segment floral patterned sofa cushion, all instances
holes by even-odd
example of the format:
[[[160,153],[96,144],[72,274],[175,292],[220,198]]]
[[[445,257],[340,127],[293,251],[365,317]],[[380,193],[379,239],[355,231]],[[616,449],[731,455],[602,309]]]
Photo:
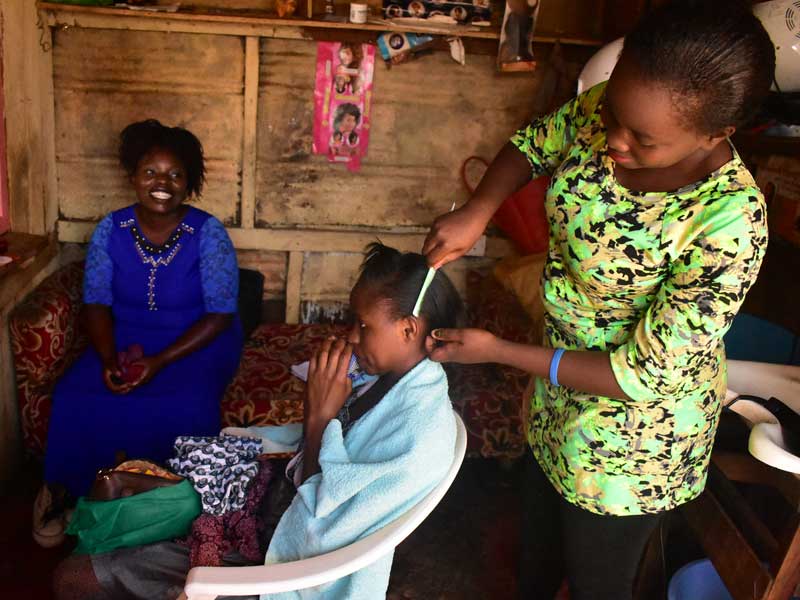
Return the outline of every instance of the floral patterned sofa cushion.
[[[50,412],[50,398],[56,381],[87,345],[88,341],[80,321],[83,269],[83,263],[73,263],[58,270],[41,282],[33,292],[12,311],[9,320],[11,347],[14,360],[19,412],[25,447],[37,455],[43,454]]]
[[[57,379],[86,346],[87,340],[79,319],[83,266],[77,263],[63,268],[45,280],[13,312],[10,319],[12,346],[15,363],[19,403],[25,447],[40,457],[44,452],[52,391]],[[329,335],[343,333],[344,327],[332,325],[261,324],[245,343],[241,364],[222,401],[222,421],[225,426],[280,424],[302,421],[303,383],[289,372],[291,365],[301,362]],[[464,418],[470,435],[468,452],[472,455],[513,459],[521,454],[525,446],[520,419],[521,401],[528,377],[520,371],[496,365],[447,365],[452,401]],[[470,273],[468,303],[473,324],[513,340],[524,341],[532,339],[530,322],[514,297],[491,277]]]
[[[290,367],[309,358],[311,350],[317,347],[330,335],[339,335],[345,332],[342,326],[324,325],[261,324],[245,343],[239,370],[226,391],[222,406],[222,419],[225,426],[279,425],[303,421],[303,382],[290,373]]]

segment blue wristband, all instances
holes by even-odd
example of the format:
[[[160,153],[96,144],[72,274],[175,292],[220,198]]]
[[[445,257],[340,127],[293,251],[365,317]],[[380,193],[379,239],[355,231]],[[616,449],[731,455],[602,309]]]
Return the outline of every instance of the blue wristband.
[[[560,385],[557,378],[558,370],[559,365],[562,357],[566,350],[562,348],[558,348],[560,349],[556,349],[551,359],[549,370],[549,378],[552,385],[556,387]]]

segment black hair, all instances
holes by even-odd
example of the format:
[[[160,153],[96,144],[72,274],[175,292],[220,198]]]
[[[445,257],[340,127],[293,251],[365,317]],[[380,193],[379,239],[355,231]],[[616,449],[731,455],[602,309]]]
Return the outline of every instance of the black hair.
[[[674,96],[677,110],[699,131],[706,134],[717,134],[729,126],[740,127],[753,117],[766,97],[774,77],[775,51],[769,36],[747,2],[743,0],[672,0],[648,13],[625,39],[622,56],[633,60],[642,76],[649,80],[663,84]]]
[[[334,121],[334,129],[338,129],[341,122],[345,115],[351,115],[355,118],[357,125],[360,121],[361,115],[359,108],[354,104],[350,103],[346,103],[339,106],[336,110]]]
[[[380,298],[389,301],[391,315],[395,320],[411,315],[428,270],[428,265],[424,255],[408,252],[404,253],[375,241],[367,246],[356,286],[370,290]],[[420,313],[427,323],[427,333],[433,329],[458,327],[464,315],[464,307],[461,298],[450,280],[444,272],[438,269],[422,301]]]
[[[171,151],[182,163],[186,171],[188,196],[201,196],[206,170],[202,145],[197,137],[189,131],[181,127],[168,127],[153,118],[130,124],[124,128],[120,135],[119,160],[129,177],[134,174],[142,157],[156,147]]]

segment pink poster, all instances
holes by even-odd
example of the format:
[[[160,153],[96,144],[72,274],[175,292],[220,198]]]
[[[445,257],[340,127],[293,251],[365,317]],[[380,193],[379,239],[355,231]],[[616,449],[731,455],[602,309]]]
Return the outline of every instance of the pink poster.
[[[345,163],[350,171],[358,171],[361,159],[366,153],[369,137],[372,84],[374,67],[375,47],[367,44],[362,45],[332,42],[319,42],[317,56],[315,98],[314,136],[313,153],[327,155],[329,161]]]

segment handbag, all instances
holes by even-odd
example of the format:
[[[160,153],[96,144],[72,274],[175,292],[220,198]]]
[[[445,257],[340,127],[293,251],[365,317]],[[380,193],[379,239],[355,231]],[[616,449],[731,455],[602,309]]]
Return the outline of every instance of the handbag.
[[[97,474],[89,494],[88,498],[93,500],[106,501],[129,497],[158,488],[172,486],[180,483],[185,479],[151,462],[140,460],[130,460],[122,463],[114,468],[101,469]]]
[[[200,498],[189,481],[185,479],[176,484],[160,487],[126,497],[104,501],[80,497],[67,530],[67,534],[76,536],[78,540],[75,554],[97,554],[121,548],[144,545],[185,536],[189,531],[192,523],[202,510]]]

